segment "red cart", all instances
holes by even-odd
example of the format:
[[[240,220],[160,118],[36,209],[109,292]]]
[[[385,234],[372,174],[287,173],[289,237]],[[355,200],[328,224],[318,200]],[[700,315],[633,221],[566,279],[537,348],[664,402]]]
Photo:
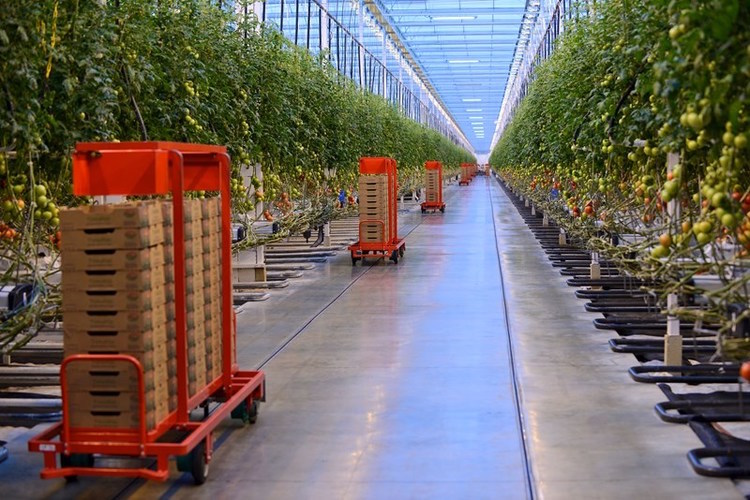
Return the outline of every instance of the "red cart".
[[[230,160],[225,147],[167,142],[128,142],[122,143],[79,143],[73,155],[73,186],[75,195],[157,195],[171,193],[173,202],[174,238],[177,406],[175,410],[150,430],[146,423],[144,368],[134,356],[118,354],[78,355],[66,357],[61,366],[63,420],[29,441],[29,451],[44,453],[44,467],[41,472],[41,478],[74,477],[78,475],[136,477],[158,480],[167,480],[169,457],[177,457],[178,470],[191,472],[197,484],[205,482],[213,450],[212,432],[228,415],[253,424],[257,416],[259,402],[265,400],[265,377],[263,372],[240,370],[235,361],[236,321],[233,308],[231,275]],[[221,199],[221,283],[222,297],[221,328],[222,347],[220,375],[190,396],[188,386],[188,349],[186,329],[186,293],[184,231],[184,192],[198,190],[219,191]],[[72,426],[68,414],[69,389],[66,375],[69,367],[82,361],[131,364],[136,369],[140,399],[140,425],[136,428],[85,428]],[[97,467],[94,456],[140,458],[138,467]]]
[[[476,170],[476,165],[468,163],[462,163],[460,167],[461,167],[461,177],[458,185],[469,185],[473,178],[475,174]]]
[[[438,161],[428,161],[425,163],[426,175],[426,201],[421,204],[421,212],[425,214],[428,210],[445,212],[445,205],[442,194],[442,163]]]
[[[356,243],[348,247],[351,253],[352,265],[365,258],[388,258],[396,264],[405,252],[405,241],[398,238],[397,223],[397,196],[398,192],[397,181],[397,168],[395,160],[388,158],[360,158],[360,183],[359,188],[360,206],[359,239]]]

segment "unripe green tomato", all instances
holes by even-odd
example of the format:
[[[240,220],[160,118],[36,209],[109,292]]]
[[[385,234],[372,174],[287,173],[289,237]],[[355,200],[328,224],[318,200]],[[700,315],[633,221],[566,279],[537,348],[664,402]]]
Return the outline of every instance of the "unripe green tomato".
[[[652,249],[651,256],[654,258],[664,258],[668,256],[669,254],[669,248],[666,247],[661,245],[657,245]]]
[[[729,229],[733,229],[737,226],[737,221],[734,215],[730,213],[725,213],[721,218],[722,225],[723,225]]]
[[[711,241],[711,237],[709,234],[705,233],[699,233],[696,237],[697,240],[700,245],[704,245],[710,242]]]

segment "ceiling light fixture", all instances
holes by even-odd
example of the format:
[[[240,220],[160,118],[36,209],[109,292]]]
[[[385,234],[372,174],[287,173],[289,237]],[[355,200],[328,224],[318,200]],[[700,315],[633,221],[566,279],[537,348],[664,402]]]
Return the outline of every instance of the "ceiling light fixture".
[[[448,60],[449,65],[450,64],[471,64],[478,63],[481,61],[477,59],[455,59],[453,60]]]
[[[472,108],[470,109],[466,109],[467,112],[481,112],[484,110],[477,108]]]
[[[464,102],[480,102],[483,100],[480,98],[465,98],[461,100]]]

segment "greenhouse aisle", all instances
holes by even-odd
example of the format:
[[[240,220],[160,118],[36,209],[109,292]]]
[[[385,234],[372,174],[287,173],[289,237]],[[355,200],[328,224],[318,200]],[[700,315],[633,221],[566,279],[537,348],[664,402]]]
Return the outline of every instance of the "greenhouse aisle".
[[[396,266],[379,264],[367,268],[356,281],[265,366],[269,382],[268,402],[262,406],[259,422],[252,428],[238,430],[220,444],[214,458],[208,483],[196,489],[186,477],[173,484],[147,484],[134,493],[133,497],[220,498],[498,498],[525,498],[526,473],[510,370],[497,255],[492,231],[486,231],[493,219],[485,179],[481,178],[451,196],[446,214],[429,215],[408,235],[406,257]],[[348,256],[335,264],[350,266]]]

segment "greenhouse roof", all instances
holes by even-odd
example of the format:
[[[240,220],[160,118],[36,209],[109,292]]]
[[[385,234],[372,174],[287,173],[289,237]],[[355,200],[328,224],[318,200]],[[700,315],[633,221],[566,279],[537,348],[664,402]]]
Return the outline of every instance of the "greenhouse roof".
[[[364,3],[374,4],[409,52],[427,81],[472,144],[477,154],[489,152],[496,120],[499,114],[525,12],[526,0],[372,0]]]

